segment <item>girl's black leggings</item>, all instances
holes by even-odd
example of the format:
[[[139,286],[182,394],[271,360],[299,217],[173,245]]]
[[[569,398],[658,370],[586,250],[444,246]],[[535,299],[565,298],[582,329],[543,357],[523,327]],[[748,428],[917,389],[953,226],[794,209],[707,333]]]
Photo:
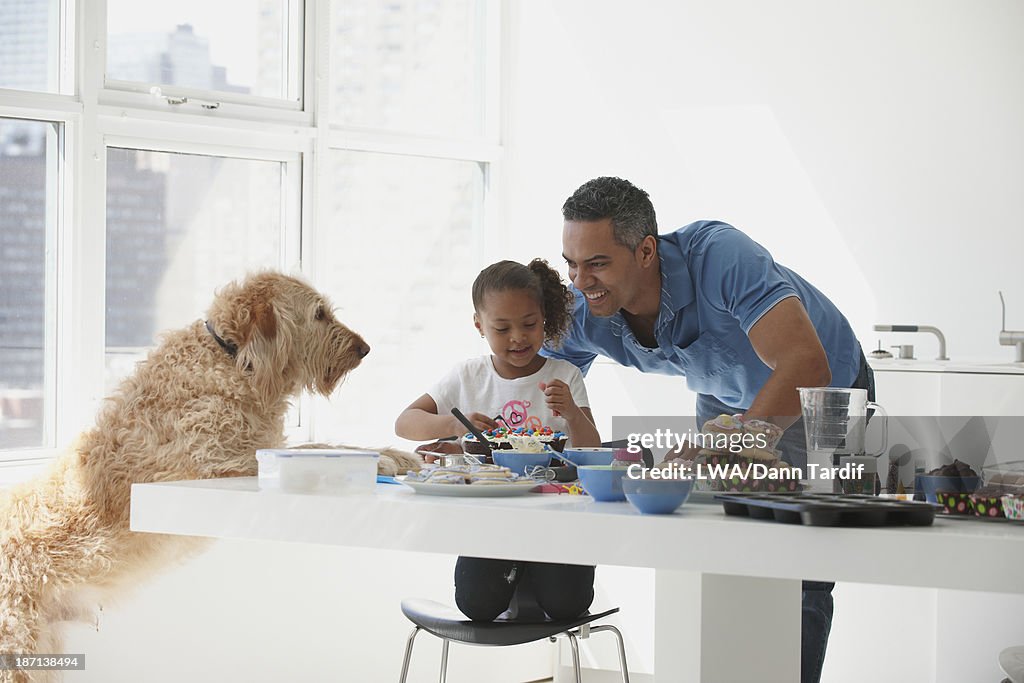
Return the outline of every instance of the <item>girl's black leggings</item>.
[[[509,615],[519,619],[543,619],[545,612],[553,620],[572,619],[585,613],[593,602],[595,566],[588,566],[465,557],[458,557],[455,569],[456,603],[461,612],[474,621],[492,621],[511,607],[515,613]]]

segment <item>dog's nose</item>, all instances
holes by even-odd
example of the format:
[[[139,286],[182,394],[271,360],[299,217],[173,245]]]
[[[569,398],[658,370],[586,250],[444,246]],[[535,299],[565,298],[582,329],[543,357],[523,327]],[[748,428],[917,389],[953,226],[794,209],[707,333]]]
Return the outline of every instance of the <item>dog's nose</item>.
[[[359,342],[356,347],[356,350],[361,359],[370,353],[370,346],[364,342]]]

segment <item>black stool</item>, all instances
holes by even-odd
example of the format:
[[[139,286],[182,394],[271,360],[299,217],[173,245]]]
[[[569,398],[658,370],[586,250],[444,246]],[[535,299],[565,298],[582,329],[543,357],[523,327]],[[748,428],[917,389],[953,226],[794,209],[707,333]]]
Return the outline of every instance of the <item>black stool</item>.
[[[455,642],[480,646],[508,646],[528,643],[547,638],[554,642],[557,636],[566,636],[571,644],[575,679],[577,683],[581,682],[578,645],[577,640],[588,638],[590,634],[602,631],[611,631],[616,637],[623,683],[629,683],[623,639],[618,629],[611,625],[590,626],[592,622],[617,612],[618,608],[595,614],[585,614],[574,619],[541,621],[531,620],[497,620],[490,622],[472,622],[456,609],[433,601],[421,599],[407,599],[402,601],[401,607],[403,614],[416,625],[407,641],[401,674],[400,683],[406,682],[415,637],[421,629],[443,639],[440,679],[440,683],[445,683],[449,642]]]

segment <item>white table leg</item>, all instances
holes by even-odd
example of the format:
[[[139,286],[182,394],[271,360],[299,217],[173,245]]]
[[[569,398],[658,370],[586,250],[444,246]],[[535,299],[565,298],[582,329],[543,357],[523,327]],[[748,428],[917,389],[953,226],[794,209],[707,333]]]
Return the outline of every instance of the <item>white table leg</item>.
[[[741,683],[746,681],[791,683],[800,679],[801,582],[796,580],[756,578],[656,569],[655,576],[655,683]]]

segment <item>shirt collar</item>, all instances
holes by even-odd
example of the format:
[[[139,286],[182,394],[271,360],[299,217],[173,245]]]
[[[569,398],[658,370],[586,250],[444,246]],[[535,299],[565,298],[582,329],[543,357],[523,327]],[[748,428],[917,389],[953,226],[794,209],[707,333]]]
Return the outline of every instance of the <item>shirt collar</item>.
[[[656,330],[659,330],[672,320],[678,312],[694,301],[695,296],[693,283],[689,268],[681,251],[672,239],[674,234],[667,236],[658,236],[658,252],[661,277],[661,289],[659,317],[656,323]]]

